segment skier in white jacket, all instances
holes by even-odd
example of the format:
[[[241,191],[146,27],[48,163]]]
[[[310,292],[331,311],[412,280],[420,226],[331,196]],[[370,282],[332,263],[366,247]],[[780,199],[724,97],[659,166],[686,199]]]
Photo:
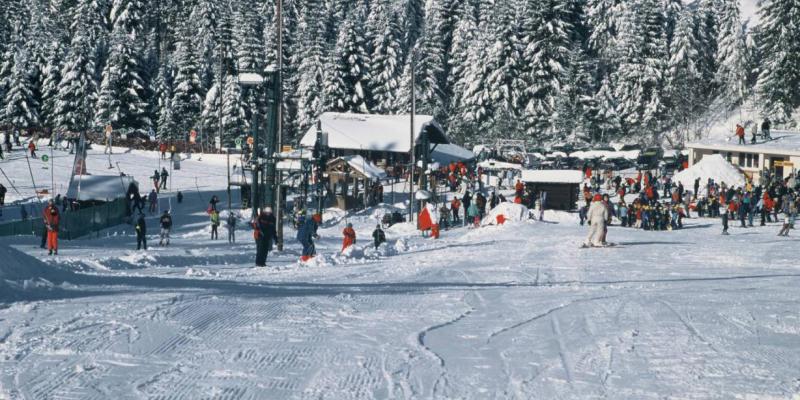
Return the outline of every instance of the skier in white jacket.
[[[603,204],[602,197],[598,194],[595,195],[587,213],[587,219],[590,225],[590,229],[589,234],[584,244],[587,248],[591,246],[598,247],[603,246],[603,235],[605,231],[606,222],[609,216],[607,207]]]

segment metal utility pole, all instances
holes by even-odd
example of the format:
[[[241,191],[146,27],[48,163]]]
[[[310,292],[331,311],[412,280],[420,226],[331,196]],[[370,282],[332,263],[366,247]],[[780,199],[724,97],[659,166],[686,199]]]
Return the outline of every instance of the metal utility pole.
[[[258,130],[258,108],[257,106],[253,113],[253,125],[252,127],[253,143],[251,159],[252,169],[251,194],[251,206],[252,210],[251,215],[252,220],[256,220],[258,213],[258,209],[260,206],[259,197],[259,178],[258,174],[260,167],[258,156],[259,139]]]
[[[414,172],[416,164],[415,147],[415,124],[416,100],[415,65],[416,67],[416,48],[413,48],[411,55],[411,66],[410,70],[411,76],[411,102],[410,125],[410,152],[411,162],[409,174],[409,221],[413,221],[415,212],[414,179]]]
[[[277,0],[277,8],[276,12],[277,18],[277,70],[276,74],[277,88],[275,95],[277,102],[276,116],[277,120],[276,130],[277,134],[277,151],[282,153],[283,147],[282,112],[283,98],[282,94],[283,42],[283,25],[282,16],[283,0]],[[284,214],[282,186],[282,177],[278,176],[275,184],[276,198],[275,202],[278,240],[277,247],[279,251],[283,251],[283,229],[284,221],[283,214]]]
[[[225,76],[227,71],[224,70],[224,55],[226,50],[223,44],[221,42],[219,58],[219,81],[218,85],[219,87],[218,96],[219,100],[218,113],[218,135],[220,146],[220,151],[222,148],[222,140],[223,132],[222,111],[224,103],[223,100]],[[231,211],[231,202],[230,167],[230,147],[226,150],[227,158],[226,162],[227,168],[227,188],[226,190],[228,202],[228,210]]]

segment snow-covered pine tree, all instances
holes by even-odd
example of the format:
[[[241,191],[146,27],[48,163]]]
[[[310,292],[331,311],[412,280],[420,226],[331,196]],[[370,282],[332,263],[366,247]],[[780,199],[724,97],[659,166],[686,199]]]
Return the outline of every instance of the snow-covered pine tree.
[[[685,7],[682,0],[663,0],[663,6],[664,30],[667,42],[668,48],[671,47],[682,11]]]
[[[406,0],[405,3],[404,16],[403,20],[405,24],[405,48],[410,49],[414,47],[422,34],[425,23],[425,0]]]
[[[157,100],[156,113],[156,133],[158,140],[163,142],[174,139],[173,135],[177,134],[177,129],[174,118],[172,107],[173,69],[169,58],[163,58],[159,71],[154,81],[153,97]]]
[[[39,126],[38,104],[36,101],[33,90],[34,85],[31,79],[30,73],[30,69],[27,50],[23,46],[19,46],[14,53],[13,64],[7,90],[4,98],[2,114],[2,120],[4,124],[18,128],[28,128]]]
[[[589,130],[593,140],[601,140],[618,139],[621,135],[621,122],[617,112],[618,104],[613,89],[613,85],[610,80],[610,77],[606,77],[601,83],[600,87],[594,97],[594,108],[591,113],[591,117],[589,121],[590,126]]]
[[[167,98],[160,106],[157,123],[157,136],[158,140],[164,142],[171,141],[182,138],[179,133],[179,130],[174,113],[172,103],[172,99]]]
[[[351,12],[341,29],[337,43],[331,58],[329,71],[324,90],[327,109],[334,111],[356,112],[369,113],[368,103],[369,99],[368,86],[370,81],[369,58],[366,52],[366,40],[364,36],[364,27],[362,22],[366,16],[366,7],[362,5]]]
[[[58,129],[74,132],[86,131],[92,127],[91,123],[94,113],[94,102],[96,101],[97,89],[94,78],[95,70],[93,46],[88,35],[79,34],[73,37],[68,54],[61,72],[62,78],[54,110],[54,121]]]
[[[190,29],[184,28],[175,53],[176,70],[172,101],[172,110],[179,134],[177,137],[181,138],[187,135],[190,130],[196,128],[201,114],[204,95],[202,91],[202,85],[199,75],[199,69],[195,51],[192,33]]]
[[[406,64],[403,71],[395,109],[400,112],[410,112],[412,87],[411,89],[412,57],[414,58],[414,64],[416,103],[417,113],[433,115],[438,118],[443,115],[445,111],[441,81],[446,50],[444,46],[445,39],[441,25],[445,23],[446,10],[440,4],[435,1],[430,9],[416,45],[413,50],[417,53],[406,58]]]
[[[520,92],[528,126],[538,135],[543,135],[541,139],[553,138],[554,113],[564,82],[565,72],[569,66],[570,49],[573,45],[571,41],[573,27],[567,20],[568,15],[563,7],[565,4],[559,0],[532,0],[527,3],[526,17],[523,23],[523,48],[521,65],[525,66],[524,74],[515,89]]]
[[[264,56],[265,52],[264,47],[261,23],[258,12],[258,8],[254,0],[242,0],[235,12],[234,35],[234,45],[238,68],[242,71],[261,71],[264,67]]]
[[[763,57],[757,84],[757,90],[762,106],[762,113],[776,120],[787,120],[800,104],[800,91],[795,89],[800,86],[800,15],[797,4],[793,1],[777,0],[763,0],[759,13],[761,30],[760,35],[760,52]]]
[[[54,40],[49,45],[47,51],[48,52],[46,65],[43,71],[42,94],[42,100],[40,116],[41,122],[47,127],[52,127],[56,125],[55,112],[59,89],[62,79],[61,70],[63,66],[64,48],[59,40]]]
[[[374,17],[375,25],[382,28],[372,39],[372,53],[370,67],[371,74],[370,89],[373,95],[373,111],[377,113],[391,113],[396,110],[396,98],[400,84],[401,63],[403,58],[402,45],[402,32],[398,16],[388,5],[388,1],[377,0],[387,4],[383,7],[376,7],[371,12],[383,14]]]
[[[225,147],[233,147],[235,139],[243,132],[249,129],[249,125],[241,99],[241,88],[235,75],[228,75],[226,85],[225,83],[222,98],[222,145]]]
[[[668,120],[674,124],[684,124],[695,115],[703,97],[700,91],[702,87],[701,81],[702,74],[698,65],[701,55],[694,31],[696,20],[693,9],[687,7],[682,11],[675,29],[666,81],[666,96],[668,100]]]
[[[657,0],[635,0],[625,4],[619,32],[619,51],[620,63],[613,80],[617,83],[615,94],[619,102],[618,112],[628,132],[640,130],[654,134],[660,133],[664,106],[662,100],[663,80],[668,56],[664,31],[663,16],[660,4]]]
[[[200,74],[204,89],[210,88],[216,81],[214,71],[217,67],[219,55],[215,51],[219,41],[218,34],[218,26],[224,23],[228,20],[227,16],[222,15],[222,9],[226,8],[224,4],[213,0],[198,0],[192,9],[191,18],[196,28],[195,36],[200,63]]]
[[[719,23],[718,38],[718,51],[716,57],[717,70],[715,80],[717,85],[720,89],[719,95],[726,106],[735,107],[741,103],[747,91],[747,53],[744,30],[739,9],[739,0],[719,0],[718,19]]]
[[[140,36],[144,36],[142,5],[141,0],[115,0],[112,8],[111,17],[114,26],[110,40],[109,56],[103,69],[102,78],[95,116],[95,123],[98,127],[110,124],[117,129],[127,129],[142,135],[147,133],[152,125],[147,104],[145,101],[146,93],[145,83],[142,77],[142,63],[141,52],[137,45]]]
[[[298,114],[299,122],[298,129],[302,132],[314,125],[323,109],[323,88],[325,80],[326,51],[325,34],[326,29],[324,16],[325,10],[322,0],[306,0],[304,7],[304,11],[301,15],[298,28],[301,50],[295,53],[294,64],[298,66],[298,84],[297,88],[298,104]]]
[[[598,71],[602,79],[609,75],[615,67],[617,61],[616,50],[619,20],[621,16],[622,9],[620,0],[588,0],[586,16],[586,22],[589,28],[588,48],[592,56],[596,58],[598,66]]]
[[[461,6],[460,18],[456,26],[450,51],[450,57],[448,61],[450,72],[448,76],[448,85],[451,89],[454,95],[450,97],[450,105],[451,115],[455,116],[461,113],[462,102],[467,86],[464,78],[469,66],[468,61],[470,51],[476,39],[478,24],[474,7],[470,2],[464,1]]]
[[[596,127],[597,121],[595,121],[598,109],[594,95],[594,89],[596,85],[591,74],[590,67],[581,48],[576,46],[569,50],[564,71],[561,75],[560,94],[555,97],[555,103],[553,120],[554,130],[557,138],[568,138],[572,140],[579,138],[590,137]]]
[[[717,67],[716,60],[718,45],[718,21],[717,10],[718,0],[699,0],[695,17],[695,40],[699,51],[697,67],[702,77],[702,88],[700,88],[700,92],[703,97],[704,102],[710,102],[716,97],[717,89],[716,91],[715,79]]]

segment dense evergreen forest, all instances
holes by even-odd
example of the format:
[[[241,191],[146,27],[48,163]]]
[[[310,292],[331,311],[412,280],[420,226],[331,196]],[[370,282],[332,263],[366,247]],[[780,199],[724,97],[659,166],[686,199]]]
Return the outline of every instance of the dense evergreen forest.
[[[415,76],[418,112],[434,115],[458,141],[473,141],[495,137],[528,139],[533,142],[622,139],[653,142],[689,126],[699,116],[715,108],[734,109],[747,100],[757,105],[760,115],[790,123],[800,104],[800,11],[794,1],[762,0],[759,27],[750,27],[741,21],[738,0],[699,0],[690,4],[673,0],[283,0],[283,52],[284,134],[291,140],[313,125],[320,112],[408,113],[410,106],[412,72]],[[145,134],[152,131],[160,138],[184,137],[191,128],[216,132],[221,123],[225,144],[247,130],[253,112],[263,112],[255,92],[240,87],[235,77],[240,70],[263,70],[277,60],[277,16],[275,0],[5,0],[0,3],[0,125],[10,128],[37,128],[67,131],[98,130],[110,122],[115,128]]]

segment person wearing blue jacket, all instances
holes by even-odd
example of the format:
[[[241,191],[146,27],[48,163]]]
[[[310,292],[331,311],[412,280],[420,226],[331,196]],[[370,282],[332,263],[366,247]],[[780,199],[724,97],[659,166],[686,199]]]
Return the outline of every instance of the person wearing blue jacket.
[[[315,248],[313,239],[318,237],[317,232],[318,227],[321,220],[321,214],[314,214],[311,218],[306,220],[301,224],[297,234],[297,239],[303,247],[301,261],[307,261],[315,255]]]

